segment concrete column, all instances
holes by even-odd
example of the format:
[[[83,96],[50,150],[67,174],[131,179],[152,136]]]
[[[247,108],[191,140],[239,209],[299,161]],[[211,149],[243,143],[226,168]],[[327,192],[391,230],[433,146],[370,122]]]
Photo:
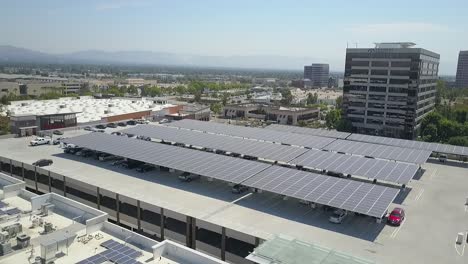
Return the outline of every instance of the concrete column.
[[[260,243],[260,239],[257,237],[255,237],[255,247],[258,247]]]
[[[22,180],[25,181],[24,165],[24,163],[22,163]]]
[[[13,176],[12,161],[11,158],[10,161],[10,176]]]
[[[119,194],[117,192],[115,197],[116,205],[116,220],[119,225],[120,223],[120,210],[119,206],[120,206],[119,198]]]
[[[34,174],[35,184],[35,188],[36,192],[38,192],[38,188],[37,177],[37,168],[38,167],[34,166]]]
[[[226,243],[226,228],[224,227],[222,227],[221,245],[221,260],[225,261],[226,257],[225,259]]]
[[[191,243],[191,217],[187,216],[186,217],[186,234],[185,232],[186,240],[186,245],[187,247],[192,248]]]
[[[141,213],[140,200],[137,200],[137,225],[138,231],[141,231]]]
[[[50,194],[51,192],[51,174],[49,170],[48,172],[48,190]]]
[[[100,187],[98,187],[96,188],[97,202],[96,200],[97,204],[97,209],[99,209],[100,211],[101,207]]]
[[[196,249],[196,243],[197,233],[196,218],[191,217],[192,219],[191,223],[192,225],[191,224],[192,243],[191,241],[192,245],[192,248],[195,249]]]
[[[63,196],[66,197],[67,197],[66,190],[66,178],[67,177],[63,176]]]
[[[164,240],[164,227],[165,229],[164,224],[165,226],[164,208],[160,208],[160,236],[161,240]]]

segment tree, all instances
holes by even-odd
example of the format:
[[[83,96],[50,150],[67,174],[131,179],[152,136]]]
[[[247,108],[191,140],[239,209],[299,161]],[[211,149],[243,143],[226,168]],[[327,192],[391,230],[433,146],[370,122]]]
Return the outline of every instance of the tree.
[[[438,80],[437,82],[436,89],[435,106],[439,106],[441,102],[441,99],[446,96],[446,88],[445,81],[441,80]]]
[[[327,128],[331,129],[335,129],[337,127],[338,123],[338,122],[341,118],[341,111],[337,109],[333,109],[328,112],[325,119]]]
[[[312,93],[308,93],[307,100],[306,99],[307,105],[312,105],[317,104],[318,100],[318,94],[316,93],[315,92],[312,96]]]
[[[8,134],[10,131],[9,122],[9,118],[6,116],[4,116],[0,115],[0,135]]]
[[[425,128],[422,134],[422,137],[424,141],[431,142],[437,142],[439,138],[438,133],[437,125],[430,123]]]
[[[337,131],[346,132],[352,132],[352,125],[351,121],[350,121],[346,119],[342,118],[337,122],[336,129]]]
[[[290,105],[293,99],[293,96],[290,90],[288,89],[284,89],[286,90],[281,91],[282,98],[281,100],[281,104],[286,105],[286,106]]]
[[[132,94],[133,94],[133,95],[138,93],[138,92],[137,88],[133,85],[129,85],[131,86],[127,88],[127,93]]]
[[[338,109],[342,109],[343,97],[344,96],[338,96],[336,100],[336,108]]]
[[[175,86],[175,90],[178,95],[182,95],[188,92],[187,91],[187,90],[185,86],[179,85],[176,88]]]
[[[448,140],[448,144],[460,146],[464,146],[468,147],[468,136],[456,136],[458,137],[453,137]]]
[[[213,113],[218,114],[220,114],[223,108],[223,105],[220,103],[213,103],[215,104],[211,104],[210,109]]]
[[[222,105],[224,106],[226,105],[229,98],[230,97],[228,93],[223,93],[222,98]]]
[[[200,90],[196,90],[195,92],[194,90],[194,100],[195,102],[199,102],[201,101],[201,97],[202,93]]]

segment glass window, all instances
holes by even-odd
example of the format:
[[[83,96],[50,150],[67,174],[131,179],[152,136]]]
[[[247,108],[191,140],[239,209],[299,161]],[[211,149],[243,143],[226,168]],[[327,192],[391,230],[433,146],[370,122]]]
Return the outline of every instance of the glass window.
[[[375,67],[387,67],[389,66],[389,62],[387,61],[372,61],[372,66]]]

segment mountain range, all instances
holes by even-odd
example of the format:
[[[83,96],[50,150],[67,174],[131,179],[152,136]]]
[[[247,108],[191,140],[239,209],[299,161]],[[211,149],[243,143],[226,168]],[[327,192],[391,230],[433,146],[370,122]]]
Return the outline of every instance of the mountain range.
[[[247,68],[280,69],[289,69],[302,70],[303,66],[311,64],[315,59],[307,57],[270,56],[266,55],[244,56],[209,56],[146,51],[119,51],[111,52],[99,50],[89,50],[70,53],[58,54],[52,54],[28,49],[5,45],[0,45],[0,63],[4,62],[19,63],[42,63],[65,64],[71,63],[94,64],[120,64],[143,65],[191,66],[214,67]]]

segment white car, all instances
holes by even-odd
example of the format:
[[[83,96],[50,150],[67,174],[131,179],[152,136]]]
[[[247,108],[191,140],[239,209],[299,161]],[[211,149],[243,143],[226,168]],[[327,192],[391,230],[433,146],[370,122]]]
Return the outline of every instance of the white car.
[[[335,210],[333,213],[329,218],[329,220],[330,222],[339,224],[342,223],[342,222],[347,215],[347,212],[345,210],[337,209],[339,210]]]
[[[37,137],[37,138],[31,141],[30,144],[32,146],[36,146],[40,145],[51,144],[52,140],[51,138],[41,137]]]

